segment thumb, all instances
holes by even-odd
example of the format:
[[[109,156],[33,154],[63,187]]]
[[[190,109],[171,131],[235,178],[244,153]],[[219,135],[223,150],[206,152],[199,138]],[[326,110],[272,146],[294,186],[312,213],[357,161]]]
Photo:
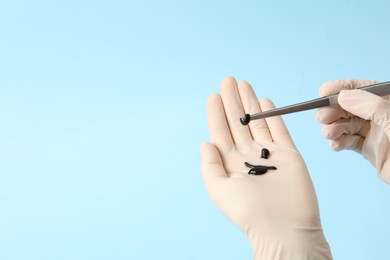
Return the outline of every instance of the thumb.
[[[356,89],[354,90],[344,90],[340,92],[338,99],[339,105],[345,110],[353,114],[366,120],[370,120],[382,128],[385,133],[390,137],[390,102],[383,98],[363,90]]]
[[[207,143],[201,143],[202,169],[202,174],[206,185],[208,189],[211,189],[213,185],[215,185],[219,181],[223,180],[227,178],[226,172],[223,166],[222,160],[220,155],[217,149],[214,145]]]

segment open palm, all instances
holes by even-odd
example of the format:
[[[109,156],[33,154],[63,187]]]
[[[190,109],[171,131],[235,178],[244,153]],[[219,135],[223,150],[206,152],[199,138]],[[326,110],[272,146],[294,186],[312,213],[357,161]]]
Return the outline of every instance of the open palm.
[[[256,252],[260,246],[270,248],[284,243],[288,244],[286,248],[301,242],[296,236],[301,238],[302,234],[313,232],[317,234],[324,246],[329,250],[322,232],[317,200],[313,186],[305,164],[301,156],[297,150],[281,117],[275,117],[253,121],[247,126],[243,126],[238,119],[247,113],[251,114],[275,108],[271,101],[267,99],[263,99],[259,102],[250,85],[243,81],[238,83],[232,78],[227,78],[222,81],[221,95],[215,94],[209,97],[207,105],[209,128],[212,144],[205,143],[201,145],[202,159],[202,171],[209,195],[219,209],[241,229],[248,237]],[[248,175],[249,168],[245,167],[244,162],[256,165],[276,166],[277,170],[269,170],[266,174],[258,176]],[[270,156],[267,160],[260,157],[262,148],[267,148],[270,152]]]

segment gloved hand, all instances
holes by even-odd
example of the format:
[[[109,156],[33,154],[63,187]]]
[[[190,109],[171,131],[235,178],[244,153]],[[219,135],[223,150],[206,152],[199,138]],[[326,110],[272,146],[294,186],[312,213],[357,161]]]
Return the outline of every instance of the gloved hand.
[[[390,185],[390,146],[389,142],[390,134],[390,107],[389,96],[385,97],[380,97],[362,90],[354,89],[368,85],[375,84],[375,81],[366,80],[362,81],[354,80],[337,80],[335,81],[330,81],[321,86],[320,91],[320,96],[334,95],[340,92],[338,100],[341,107],[327,107],[319,109],[316,114],[318,121],[324,124],[323,130],[323,134],[329,141],[331,148],[337,151],[345,149],[353,150],[361,154],[373,164],[377,169],[379,177]]]
[[[276,108],[269,99],[262,99],[259,103],[250,85],[242,81],[237,84],[233,78],[227,78],[222,81],[221,95],[215,94],[210,96],[207,103],[207,110],[211,143],[205,143],[201,144],[202,164],[202,172],[209,195],[218,208],[234,223],[238,226],[251,242],[254,252],[255,259],[332,259],[329,246],[323,234],[316,195],[305,163],[297,150],[281,117],[274,117],[250,122],[248,126],[243,126],[239,120],[246,113],[251,114]],[[278,170],[270,170],[263,175],[257,176],[248,175],[249,168],[245,166],[244,161],[256,165],[276,166]],[[260,158],[262,148],[267,148],[270,152],[269,160]]]

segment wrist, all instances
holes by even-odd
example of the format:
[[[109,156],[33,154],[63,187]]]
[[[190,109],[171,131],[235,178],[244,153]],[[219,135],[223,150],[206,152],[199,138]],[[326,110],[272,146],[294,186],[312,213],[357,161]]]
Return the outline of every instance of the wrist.
[[[294,259],[309,260],[313,259],[318,260],[328,260],[332,259],[331,251],[321,228],[315,229],[311,228],[307,229],[298,229],[290,230],[286,229],[283,233],[276,232],[269,236],[252,234],[250,240],[254,253],[254,260],[283,259]]]

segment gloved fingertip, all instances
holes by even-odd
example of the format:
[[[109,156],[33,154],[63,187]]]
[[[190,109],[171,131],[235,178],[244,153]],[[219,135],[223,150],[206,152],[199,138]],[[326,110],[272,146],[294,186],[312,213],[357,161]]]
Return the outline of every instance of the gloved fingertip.
[[[338,111],[331,107],[322,107],[324,108],[319,108],[316,112],[315,117],[318,122],[322,124],[330,124],[337,120],[341,118]]]
[[[328,126],[324,126],[321,131],[322,131],[322,135],[327,139],[332,139],[332,135],[330,131],[329,132],[329,128]]]
[[[213,106],[215,103],[220,102],[221,102],[221,97],[218,93],[214,93],[210,95],[207,100],[207,109],[209,106]]]
[[[237,84],[237,83],[236,79],[232,76],[226,76],[226,77],[222,79],[221,88],[221,90],[225,88],[229,88],[233,86],[236,86]]]
[[[345,88],[346,81],[344,80],[331,80],[322,84],[319,89],[319,94],[321,97],[333,95],[337,94],[340,90]]]
[[[329,141],[330,147],[332,150],[337,152],[343,150],[343,148],[340,143],[334,140],[331,140]]]
[[[332,90],[331,92],[330,86],[332,83],[333,82],[329,81],[324,83],[320,86],[319,91],[319,96],[322,97],[331,95]]]
[[[318,109],[315,114],[315,119],[320,123],[324,123],[325,121],[325,117],[324,110],[322,109]]]
[[[265,97],[260,99],[260,105],[263,112],[274,109],[276,108],[275,104],[269,99]]]
[[[344,107],[348,105],[348,102],[351,95],[354,90],[342,90],[338,95],[338,101],[340,106],[344,108]]]

